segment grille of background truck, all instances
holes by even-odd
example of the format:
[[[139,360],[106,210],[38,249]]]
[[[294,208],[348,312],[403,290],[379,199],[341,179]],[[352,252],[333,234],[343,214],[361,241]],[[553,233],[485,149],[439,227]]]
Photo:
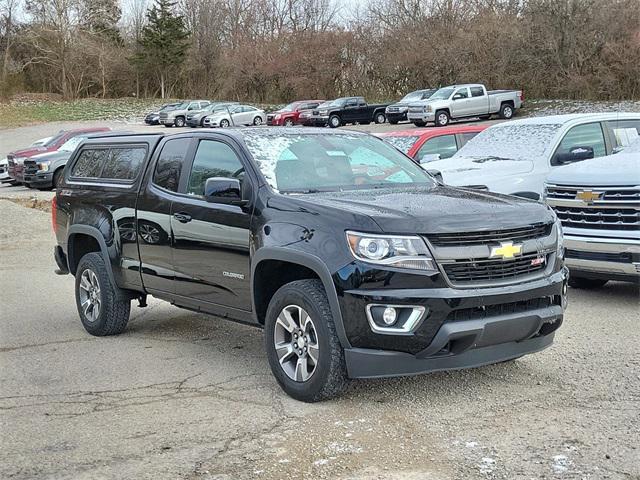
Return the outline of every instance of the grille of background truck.
[[[556,212],[564,227],[603,230],[640,230],[640,190],[637,186],[625,187],[584,187],[549,185],[547,189],[547,201]],[[600,194],[600,198],[590,202],[586,202],[578,197],[582,192],[592,192],[596,194]]]

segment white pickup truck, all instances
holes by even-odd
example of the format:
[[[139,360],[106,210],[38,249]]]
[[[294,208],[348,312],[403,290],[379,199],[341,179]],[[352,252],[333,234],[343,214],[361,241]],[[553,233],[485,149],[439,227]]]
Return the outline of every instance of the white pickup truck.
[[[528,118],[494,125],[486,129],[468,142],[450,158],[428,163],[428,169],[440,171],[445,183],[456,186],[474,187],[539,200],[547,177],[556,167],[614,153],[627,145],[640,135],[640,113],[627,113],[575,114]]]
[[[428,99],[410,104],[407,113],[407,119],[416,125],[421,127],[433,122],[437,126],[445,126],[449,124],[450,120],[474,117],[487,118],[494,114],[498,114],[502,119],[510,119],[524,103],[522,90],[498,90],[488,91],[483,84],[465,84],[463,85],[454,85],[441,88]]]

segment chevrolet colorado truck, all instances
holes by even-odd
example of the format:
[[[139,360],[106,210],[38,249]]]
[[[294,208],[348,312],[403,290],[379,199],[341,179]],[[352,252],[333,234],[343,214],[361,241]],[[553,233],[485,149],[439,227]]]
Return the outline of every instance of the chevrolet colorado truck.
[[[610,280],[619,280],[640,284],[640,138],[615,154],[557,168],[548,178],[545,191],[546,202],[553,207],[563,225],[566,253],[566,262],[571,274],[569,284],[578,288],[594,288],[602,286]],[[638,133],[632,130],[637,139]]]
[[[339,395],[352,378],[385,377],[480,366],[514,359],[550,346],[563,317],[568,272],[564,266],[560,224],[550,207],[524,199],[444,186],[399,151],[378,138],[359,132],[306,128],[263,127],[200,131],[165,136],[145,134],[88,139],[79,146],[64,170],[63,182],[52,202],[52,221],[57,241],[54,252],[59,274],[74,274],[77,310],[85,330],[96,336],[120,334],[126,327],[134,298],[145,307],[147,294],[188,309],[263,327],[266,355],[275,379],[290,396],[303,401],[317,401]]]
[[[332,128],[336,128],[342,125],[353,124],[357,123],[363,125],[369,124],[372,122],[379,124],[385,123],[386,119],[385,109],[390,104],[368,104],[363,97],[343,97],[332,101],[328,105],[317,108],[312,111],[312,116],[307,120],[308,124],[315,126],[328,126]]]
[[[428,123],[433,123],[440,128],[449,124],[450,120],[455,120],[474,117],[489,118],[495,113],[504,119],[511,119],[515,114],[516,110],[522,107],[524,100],[522,90],[498,90],[488,91],[483,84],[466,84],[462,85],[453,85],[441,88],[424,101],[412,103],[408,109],[407,118],[417,126],[423,127]]]

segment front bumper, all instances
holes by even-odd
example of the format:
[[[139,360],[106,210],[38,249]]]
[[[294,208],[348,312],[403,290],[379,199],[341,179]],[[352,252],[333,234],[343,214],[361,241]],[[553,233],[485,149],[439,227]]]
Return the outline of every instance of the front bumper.
[[[38,187],[48,187],[53,185],[53,172],[45,172],[47,173],[25,174],[24,177],[24,182],[31,186]]]
[[[566,256],[565,263],[574,275],[582,277],[640,282],[640,241],[632,239],[577,236],[565,234],[565,244]]]
[[[408,112],[407,117],[408,121],[413,122],[435,122],[435,112],[423,112],[419,113],[413,112]]]
[[[304,118],[303,125],[308,126],[323,127],[328,125],[328,121],[329,117],[327,116],[316,116],[312,117],[309,117],[305,119]]]
[[[396,122],[407,121],[407,113],[406,111],[404,112],[386,112],[385,114],[389,122]]]
[[[534,281],[509,286],[468,289],[438,288],[412,289],[368,289],[344,291],[339,299],[346,334],[350,345],[345,351],[349,376],[354,378],[405,375],[441,370],[466,368],[503,361],[543,349],[552,343],[553,333],[562,324],[566,298],[568,270],[564,268],[550,276]],[[424,307],[427,313],[415,331],[408,335],[374,333],[363,312],[370,303]]]
[[[147,116],[146,118],[145,116],[144,122],[149,125],[159,125],[160,121],[159,116]]]
[[[203,126],[202,119],[200,118],[187,118],[186,121],[186,125],[190,127],[198,127]]]

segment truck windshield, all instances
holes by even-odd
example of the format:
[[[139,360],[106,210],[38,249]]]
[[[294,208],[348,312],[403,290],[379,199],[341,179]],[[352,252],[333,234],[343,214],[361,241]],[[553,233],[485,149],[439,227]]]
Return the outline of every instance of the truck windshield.
[[[442,88],[438,90],[430,97],[429,98],[430,100],[437,99],[444,100],[442,99],[447,99],[451,96],[455,89],[451,88]]]
[[[454,162],[457,157],[468,157],[480,159],[487,159],[496,158],[516,160],[534,160],[545,155],[546,151],[550,148],[554,138],[561,127],[561,124],[534,124],[532,125],[517,125],[499,126],[485,130],[472,139],[457,152],[450,160]]]
[[[80,144],[87,137],[83,136],[77,136],[70,139],[61,146],[59,150],[61,151],[65,151],[69,152],[75,150],[75,149],[79,143]]]
[[[420,100],[424,97],[422,96],[428,91],[421,90],[419,91],[412,92],[403,97],[400,101],[401,102]]]
[[[338,98],[330,103],[329,106],[334,107],[339,107],[343,106],[346,102],[347,99],[345,98]]]
[[[308,193],[404,186],[434,186],[434,180],[410,159],[380,139],[366,135],[340,134],[290,134],[266,135],[247,131],[244,136],[245,142],[256,163],[270,186],[281,193]]]
[[[295,110],[295,109],[298,105],[298,103],[291,103],[280,109],[280,111],[285,112],[291,112]]]

